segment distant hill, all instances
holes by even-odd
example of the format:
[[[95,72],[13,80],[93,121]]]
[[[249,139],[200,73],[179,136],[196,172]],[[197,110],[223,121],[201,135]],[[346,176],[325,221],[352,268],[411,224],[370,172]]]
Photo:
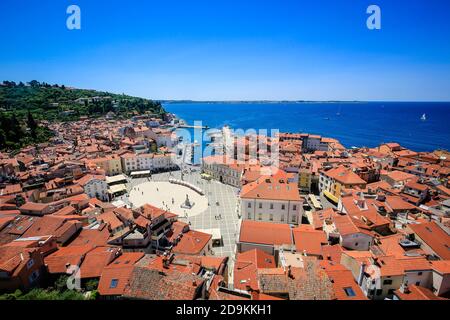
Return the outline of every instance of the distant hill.
[[[133,112],[135,111],[141,113],[148,111],[157,114],[161,114],[165,112],[160,102],[156,102],[151,100],[121,94],[116,94],[92,90],[71,88],[63,85],[51,85],[33,80],[26,84],[20,82],[19,84],[9,81],[4,81],[0,86],[0,111],[5,112],[15,112],[18,117],[25,115],[29,109],[38,119],[53,120],[74,120],[80,116],[98,116],[113,111],[118,114]]]
[[[20,82],[4,81],[0,85],[0,149],[15,149],[30,143],[46,141],[51,133],[47,128],[39,125],[43,120],[51,122],[58,121],[69,121],[78,120],[81,116],[94,117],[99,117],[112,111],[118,117],[128,117],[135,114],[149,113],[159,115],[163,115],[165,111],[160,102],[142,98],[93,90],[72,88],[62,85],[52,85],[34,80],[27,83]],[[38,126],[34,129],[36,121]],[[32,131],[29,126],[33,127]]]

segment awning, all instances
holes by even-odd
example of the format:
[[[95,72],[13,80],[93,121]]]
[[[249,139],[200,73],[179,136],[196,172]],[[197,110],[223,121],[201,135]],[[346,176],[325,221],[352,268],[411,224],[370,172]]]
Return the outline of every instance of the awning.
[[[324,189],[323,193],[327,198],[336,203],[340,202],[339,201],[339,199],[335,196],[329,192],[325,190]]]
[[[117,185],[113,185],[109,187],[108,192],[108,193],[113,194],[120,192],[126,192],[127,190],[127,188],[125,184],[119,184]]]
[[[122,174],[114,176],[106,177],[106,180],[107,184],[112,184],[124,181],[127,182],[127,177],[124,175]]]
[[[139,171],[131,172],[130,175],[131,176],[145,175],[149,175],[151,173],[150,170],[142,170],[144,171]]]

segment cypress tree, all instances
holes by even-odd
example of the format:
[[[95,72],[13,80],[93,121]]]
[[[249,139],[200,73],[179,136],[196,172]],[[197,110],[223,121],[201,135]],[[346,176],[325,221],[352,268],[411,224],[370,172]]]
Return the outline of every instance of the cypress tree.
[[[27,121],[27,125],[30,130],[32,139],[35,140],[36,140],[37,136],[36,132],[37,130],[37,124],[32,115],[30,111],[28,111]]]

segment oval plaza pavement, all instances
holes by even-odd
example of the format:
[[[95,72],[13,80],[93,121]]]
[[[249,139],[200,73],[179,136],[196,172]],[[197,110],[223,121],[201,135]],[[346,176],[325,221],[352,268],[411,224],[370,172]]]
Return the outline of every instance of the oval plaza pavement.
[[[181,171],[166,173],[154,174],[150,179],[146,178],[132,179],[128,200],[134,207],[138,207],[146,203],[162,208],[166,209],[178,215],[180,221],[190,222],[192,229],[199,230],[216,229],[220,229],[223,241],[223,246],[219,247],[214,247],[214,255],[233,257],[235,252],[239,220],[237,211],[238,197],[237,198],[238,189],[228,185],[215,181],[208,181],[201,178],[198,167],[191,172],[189,168],[183,176],[183,180],[195,186],[204,192],[203,196],[191,189],[185,186],[170,183],[168,179],[174,179],[181,180]],[[186,209],[179,207],[186,200],[186,193],[190,201],[195,203],[191,209]]]

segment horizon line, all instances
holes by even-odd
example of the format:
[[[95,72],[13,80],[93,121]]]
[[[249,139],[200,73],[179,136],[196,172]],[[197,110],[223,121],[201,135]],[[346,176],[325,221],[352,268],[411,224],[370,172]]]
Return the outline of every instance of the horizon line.
[[[307,103],[450,103],[450,101],[442,100],[305,100],[301,99],[297,100],[289,100],[277,99],[273,100],[267,99],[238,100],[240,99],[226,100],[213,100],[202,100],[180,99],[159,99],[149,98],[149,99],[160,102],[165,103],[235,103],[239,102],[246,103]]]

